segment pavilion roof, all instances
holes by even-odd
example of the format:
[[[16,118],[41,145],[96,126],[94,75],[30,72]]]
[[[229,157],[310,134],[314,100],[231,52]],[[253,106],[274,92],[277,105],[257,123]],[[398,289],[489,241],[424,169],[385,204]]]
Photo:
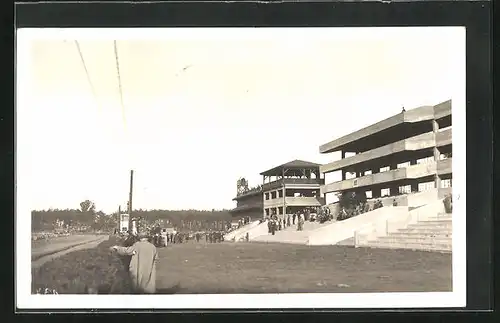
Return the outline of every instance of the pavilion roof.
[[[284,168],[285,169],[315,169],[320,167],[321,165],[316,163],[300,160],[294,160],[275,167],[261,173],[260,174],[260,175],[267,176],[274,176],[281,175]]]

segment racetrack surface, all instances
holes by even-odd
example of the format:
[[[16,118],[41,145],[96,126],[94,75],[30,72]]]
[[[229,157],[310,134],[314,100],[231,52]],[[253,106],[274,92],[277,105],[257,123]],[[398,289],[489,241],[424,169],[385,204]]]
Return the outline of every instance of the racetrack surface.
[[[69,247],[82,243],[84,243],[95,240],[102,236],[96,235],[69,235],[71,236],[58,237],[46,240],[33,241],[31,249],[32,259],[35,259],[41,256],[45,255],[62,250]]]
[[[96,247],[100,243],[108,239],[108,236],[98,235],[83,235],[81,236],[73,236],[57,238],[57,240],[52,243],[49,242],[44,245],[41,245],[34,249],[32,247],[32,268],[37,268],[45,263],[58,257],[74,251],[92,248]]]
[[[188,243],[159,248],[159,260],[157,270],[157,289],[166,293],[194,294],[231,293],[289,293],[322,292],[431,292],[452,291],[452,255],[422,251],[357,248],[342,246],[307,246],[283,244],[227,243]]]

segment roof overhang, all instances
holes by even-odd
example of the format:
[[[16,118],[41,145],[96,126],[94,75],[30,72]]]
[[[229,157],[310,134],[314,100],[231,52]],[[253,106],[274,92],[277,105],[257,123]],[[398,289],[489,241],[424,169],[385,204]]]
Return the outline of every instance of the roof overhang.
[[[253,196],[262,195],[263,191],[261,190],[257,190],[255,191],[249,191],[242,194],[233,198],[232,200],[234,201],[238,201],[238,200],[247,198]]]
[[[328,153],[341,150],[351,152],[363,151],[363,146],[370,142],[380,141],[384,137],[390,138],[420,123],[426,122],[430,120],[443,118],[447,116],[451,115],[451,99],[434,106],[424,106],[403,112],[366,127],[320,146],[319,153]]]
[[[254,205],[250,206],[247,205],[239,207],[233,209],[229,211],[231,214],[243,212],[250,211],[258,210],[262,210],[262,204],[261,206],[257,205]]]

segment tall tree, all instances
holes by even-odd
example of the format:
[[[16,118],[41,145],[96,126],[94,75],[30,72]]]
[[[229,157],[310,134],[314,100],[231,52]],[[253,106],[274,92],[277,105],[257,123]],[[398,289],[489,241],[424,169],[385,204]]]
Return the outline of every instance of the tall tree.
[[[95,205],[92,201],[88,200],[86,200],[82,202],[81,201],[80,206],[82,213],[91,212],[95,211]]]

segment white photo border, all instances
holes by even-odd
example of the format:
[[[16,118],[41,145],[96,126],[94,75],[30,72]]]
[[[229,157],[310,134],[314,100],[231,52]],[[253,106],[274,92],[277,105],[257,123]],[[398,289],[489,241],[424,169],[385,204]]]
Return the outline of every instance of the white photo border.
[[[16,211],[15,228],[16,232],[15,249],[15,278],[16,308],[21,309],[161,309],[284,309],[331,308],[344,309],[377,308],[381,309],[394,308],[433,308],[466,307],[466,128],[465,27],[362,27],[356,28],[328,27],[324,28],[131,28],[80,28],[63,29],[53,28],[32,28],[18,29],[16,34],[17,40],[16,61],[17,80],[16,101],[16,170],[15,207]],[[461,52],[457,53],[463,70],[463,79],[451,94],[452,101],[453,147],[453,199],[454,207],[452,228],[453,232],[452,249],[452,272],[453,288],[451,292],[373,293],[320,293],[274,294],[148,295],[31,295],[31,226],[26,219],[31,219],[30,198],[30,170],[21,168],[17,161],[27,158],[30,142],[23,134],[29,133],[29,129],[23,129],[23,118],[31,113],[22,102],[30,90],[30,42],[36,39],[80,40],[87,39],[150,39],[200,37],[201,32],[207,37],[235,37],[240,40],[245,38],[290,37],[296,37],[298,33],[304,33],[309,37],[328,38],[332,30],[345,29],[353,29],[354,35],[358,32],[364,36],[369,32],[372,39],[379,38],[390,32],[416,32],[424,28],[447,28],[463,35]]]

